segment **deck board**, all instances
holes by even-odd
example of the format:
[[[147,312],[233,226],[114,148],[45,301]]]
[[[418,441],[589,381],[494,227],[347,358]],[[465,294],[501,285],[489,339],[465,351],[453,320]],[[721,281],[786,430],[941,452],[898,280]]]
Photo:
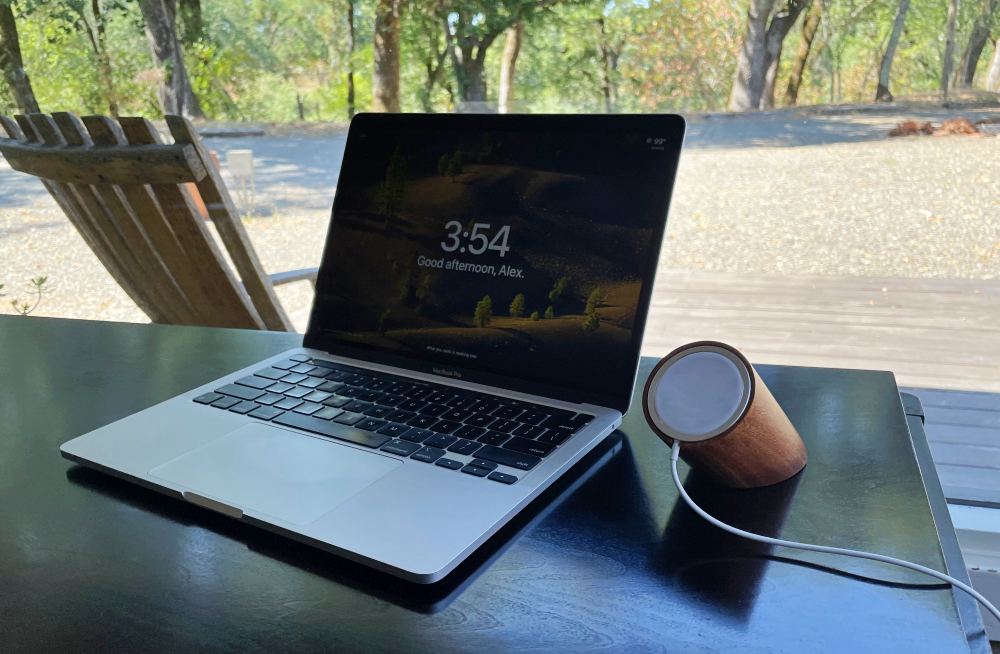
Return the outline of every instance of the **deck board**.
[[[925,429],[944,490],[949,502],[1000,507],[1000,281],[829,277],[790,277],[754,276],[709,272],[700,273],[660,269],[642,350],[647,355],[661,355],[688,341],[708,339],[722,340],[741,348],[753,362],[811,366],[892,370],[902,388],[920,398],[926,417]]]

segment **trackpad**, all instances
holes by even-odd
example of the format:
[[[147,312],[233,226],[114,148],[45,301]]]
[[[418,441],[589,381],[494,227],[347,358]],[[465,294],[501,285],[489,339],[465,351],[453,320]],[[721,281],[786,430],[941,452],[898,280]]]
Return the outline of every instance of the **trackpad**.
[[[152,469],[149,475],[184,486],[192,491],[249,512],[266,514],[294,524],[308,524],[357,493],[402,463],[398,460],[372,452],[362,451],[326,440],[254,422],[235,430],[199,448]]]

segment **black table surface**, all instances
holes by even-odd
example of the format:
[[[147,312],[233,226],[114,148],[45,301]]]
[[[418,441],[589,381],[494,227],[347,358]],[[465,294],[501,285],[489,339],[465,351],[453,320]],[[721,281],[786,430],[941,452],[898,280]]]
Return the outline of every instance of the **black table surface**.
[[[57,450],[62,442],[299,343],[297,335],[0,316],[0,651],[83,650],[122,651],[288,651],[292,649],[358,651],[539,651],[818,652],[822,651],[989,652],[976,606],[952,589],[920,575],[877,563],[767,547],[736,539],[704,523],[680,502],[670,479],[667,448],[646,429],[636,404],[619,430],[445,580],[430,586],[413,585],[65,461]],[[722,491],[692,473],[685,482],[696,501],[740,527],[796,540],[881,552],[934,567],[963,573],[941,493],[925,493],[937,485],[919,422],[912,439],[893,378],[880,372],[762,366],[759,371],[806,441],[811,461],[801,475],[779,486],[751,491]],[[641,380],[653,363],[644,359]]]

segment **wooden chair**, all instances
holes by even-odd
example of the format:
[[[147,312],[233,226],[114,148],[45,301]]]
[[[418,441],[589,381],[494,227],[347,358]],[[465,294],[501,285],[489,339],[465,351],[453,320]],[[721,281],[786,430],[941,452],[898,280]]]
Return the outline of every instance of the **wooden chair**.
[[[315,283],[316,268],[269,275],[264,272],[225,185],[193,126],[184,118],[172,115],[165,118],[174,142],[166,145],[148,119],[123,117],[116,122],[104,116],[87,116],[81,119],[70,113],[0,116],[0,124],[9,138],[0,138],[0,151],[13,169],[38,177],[111,275],[153,322],[292,331],[292,325],[274,293],[274,285],[307,279]],[[202,202],[236,271],[231,269],[199,210]]]

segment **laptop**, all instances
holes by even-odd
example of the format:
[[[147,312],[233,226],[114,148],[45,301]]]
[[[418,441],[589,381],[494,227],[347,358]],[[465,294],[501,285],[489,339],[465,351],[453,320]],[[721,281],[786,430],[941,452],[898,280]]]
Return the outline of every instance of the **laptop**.
[[[684,119],[675,115],[362,115],[351,122],[304,346],[293,348],[63,444],[64,458],[415,582],[431,583],[441,579],[620,425],[629,405],[684,129]]]

